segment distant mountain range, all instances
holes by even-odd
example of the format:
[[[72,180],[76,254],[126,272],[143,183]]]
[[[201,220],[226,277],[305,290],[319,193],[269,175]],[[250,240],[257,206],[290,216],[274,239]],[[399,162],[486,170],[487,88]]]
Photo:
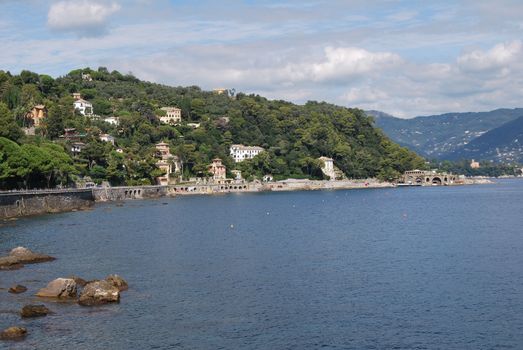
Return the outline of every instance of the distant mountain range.
[[[450,113],[440,115],[422,116],[409,119],[401,119],[380,111],[367,111],[366,113],[374,117],[377,126],[383,130],[392,140],[430,159],[447,159],[451,160],[466,159],[489,160],[504,162],[523,162],[523,107],[514,109],[499,109],[487,112]]]

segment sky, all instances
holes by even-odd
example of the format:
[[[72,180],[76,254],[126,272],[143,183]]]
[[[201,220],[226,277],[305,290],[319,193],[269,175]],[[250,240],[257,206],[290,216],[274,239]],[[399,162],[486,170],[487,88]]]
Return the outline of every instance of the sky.
[[[523,0],[459,0],[451,1],[379,0],[304,0],[298,1],[246,0],[242,1],[130,0],[0,0],[0,69],[18,74],[23,69],[58,77],[78,68],[102,66],[125,73],[130,72],[140,79],[175,86],[198,85],[204,89],[223,88],[301,103],[311,100],[325,101],[345,106],[383,111],[402,118],[451,112],[480,111],[523,106]]]

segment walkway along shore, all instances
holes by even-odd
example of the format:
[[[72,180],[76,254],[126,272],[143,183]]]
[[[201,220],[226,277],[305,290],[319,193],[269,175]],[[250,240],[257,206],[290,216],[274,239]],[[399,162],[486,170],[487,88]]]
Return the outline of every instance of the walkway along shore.
[[[86,189],[67,189],[45,190],[15,191],[0,192],[0,220],[7,220],[20,217],[40,215],[45,214],[89,209],[96,202],[106,202],[139,199],[150,199],[166,197],[174,197],[180,195],[207,195],[233,193],[277,192],[290,191],[321,190],[369,189],[384,188],[395,188],[396,184],[388,182],[381,182],[375,179],[330,181],[289,179],[282,181],[262,183],[258,181],[252,182],[238,181],[214,183],[183,183],[174,185],[156,186],[109,187]],[[459,185],[476,184],[486,184],[493,182],[488,179],[467,179]]]

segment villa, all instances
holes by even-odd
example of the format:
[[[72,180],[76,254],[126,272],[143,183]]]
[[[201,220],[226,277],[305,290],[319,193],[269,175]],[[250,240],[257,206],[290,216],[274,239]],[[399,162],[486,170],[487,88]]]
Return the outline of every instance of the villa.
[[[257,155],[264,151],[264,148],[257,146],[245,146],[241,144],[233,144],[230,148],[230,154],[236,163],[237,162],[241,162],[246,159],[251,159],[255,157]]]

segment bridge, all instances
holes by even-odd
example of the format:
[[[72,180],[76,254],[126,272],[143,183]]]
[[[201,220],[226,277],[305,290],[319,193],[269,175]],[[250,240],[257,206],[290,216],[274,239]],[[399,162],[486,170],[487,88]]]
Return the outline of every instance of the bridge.
[[[458,183],[458,179],[457,175],[446,173],[440,173],[432,171],[416,170],[406,171],[402,177],[399,182],[401,184],[417,186],[444,186],[456,184]]]

